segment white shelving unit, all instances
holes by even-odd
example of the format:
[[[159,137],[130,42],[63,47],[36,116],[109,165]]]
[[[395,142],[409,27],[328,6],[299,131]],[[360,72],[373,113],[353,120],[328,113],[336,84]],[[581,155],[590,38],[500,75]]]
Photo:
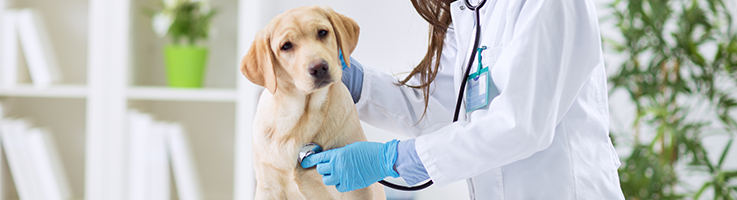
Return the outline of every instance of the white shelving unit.
[[[141,100],[164,101],[177,101],[200,102],[227,102],[234,103],[237,99],[236,90],[232,89],[184,89],[161,87],[132,87],[127,89],[127,98],[131,100]]]
[[[26,84],[22,84],[9,89],[7,88],[0,88],[0,96],[13,97],[24,97],[47,98],[63,98],[82,99],[86,98],[87,94],[87,87],[83,85],[55,85],[48,88],[39,89],[34,87],[33,85]]]
[[[69,0],[63,1],[41,0],[0,0],[0,9],[33,8],[40,12],[44,20],[44,24],[51,33],[51,38],[64,78],[62,82],[47,88],[40,89],[33,87],[27,77],[19,77],[22,81],[14,88],[0,87],[0,99],[5,107],[7,116],[28,119],[32,125],[47,128],[54,136],[54,141],[58,149],[75,199],[83,199],[85,190],[85,178],[88,172],[86,155],[89,151],[85,144],[90,142],[87,132],[87,107],[89,92],[87,81],[87,63],[88,55],[89,5],[89,0]],[[12,185],[13,181],[9,176],[4,176],[2,181],[3,187],[2,199],[19,199]],[[27,70],[21,57],[22,70]]]
[[[125,114],[131,108],[152,114],[157,120],[180,122],[189,135],[205,199],[252,199],[255,186],[250,158],[250,138],[251,122],[260,89],[241,76],[238,66],[256,32],[263,24],[251,19],[250,15],[259,15],[259,7],[251,6],[261,1],[237,0],[211,0],[212,7],[219,10],[213,24],[217,35],[201,45],[211,48],[204,86],[198,89],[167,88],[162,53],[166,39],[157,38],[151,30],[149,20],[141,11],[146,7],[158,5],[159,0],[0,0],[0,10],[3,3],[10,9],[21,8],[33,8],[39,10],[46,21],[64,78],[61,83],[42,89],[36,88],[27,80],[12,88],[0,87],[0,100],[6,105],[8,116],[28,118],[36,125],[46,127],[54,134],[71,184],[74,199],[101,200],[126,200]],[[14,190],[0,199],[18,199]],[[12,183],[11,179],[0,182]]]

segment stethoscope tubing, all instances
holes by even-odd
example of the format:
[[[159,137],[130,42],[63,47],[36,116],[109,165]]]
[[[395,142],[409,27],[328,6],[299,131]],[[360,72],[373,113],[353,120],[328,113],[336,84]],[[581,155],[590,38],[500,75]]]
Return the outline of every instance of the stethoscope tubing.
[[[460,109],[463,98],[468,77],[476,55],[476,53],[472,53],[479,47],[479,35],[481,34],[480,17],[480,9],[486,2],[486,0],[482,0],[482,2],[477,6],[473,6],[466,0],[465,1],[466,5],[469,9],[474,11],[475,15],[476,30],[475,33],[473,49],[471,49],[472,52],[468,61],[466,69],[465,68],[464,74],[457,99],[454,115],[453,122],[457,122],[459,117]]]
[[[470,70],[473,64],[476,54],[472,52],[467,65],[462,81],[455,109],[454,115],[453,122],[457,122],[458,120],[461,105],[466,85]],[[472,51],[474,51],[478,48],[479,44],[479,36],[481,32],[480,19],[480,9],[486,2],[486,0],[482,0],[478,5],[474,6],[470,4],[469,0],[465,0],[466,7],[473,11],[474,11],[475,17],[476,28],[474,40],[474,45]],[[424,189],[432,185],[434,181],[430,180],[422,185],[416,186],[404,186],[398,185],[388,182],[382,179],[379,183],[387,187],[398,190],[407,191],[415,191]]]

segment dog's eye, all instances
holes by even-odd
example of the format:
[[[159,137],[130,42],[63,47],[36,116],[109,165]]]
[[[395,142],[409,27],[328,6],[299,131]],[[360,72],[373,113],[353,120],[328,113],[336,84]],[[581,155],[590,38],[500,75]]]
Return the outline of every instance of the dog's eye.
[[[287,42],[285,43],[281,46],[281,50],[286,51],[290,50],[294,47],[293,46],[291,42]]]
[[[318,36],[321,38],[323,38],[327,36],[328,32],[327,30],[319,30],[318,32]]]

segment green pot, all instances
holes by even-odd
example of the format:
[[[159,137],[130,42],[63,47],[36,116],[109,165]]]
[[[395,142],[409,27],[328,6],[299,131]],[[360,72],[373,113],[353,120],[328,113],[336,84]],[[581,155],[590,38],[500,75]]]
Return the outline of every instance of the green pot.
[[[190,45],[167,45],[165,48],[165,57],[168,82],[170,87],[198,88],[202,86],[202,82],[204,75],[206,62],[207,64],[208,48]]]

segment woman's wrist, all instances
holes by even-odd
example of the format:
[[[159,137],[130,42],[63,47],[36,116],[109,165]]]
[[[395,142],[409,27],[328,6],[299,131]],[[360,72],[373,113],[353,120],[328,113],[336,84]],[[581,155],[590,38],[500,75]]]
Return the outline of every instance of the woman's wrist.
[[[430,179],[429,175],[421,161],[415,149],[415,139],[407,140],[400,141],[397,147],[397,159],[394,166],[395,169],[404,180],[410,185],[414,185],[419,183],[425,180]]]
[[[360,99],[362,90],[364,73],[362,65],[357,61],[350,56],[350,67],[342,67],[344,68],[343,72],[342,81],[349,91],[354,102],[357,103]]]

